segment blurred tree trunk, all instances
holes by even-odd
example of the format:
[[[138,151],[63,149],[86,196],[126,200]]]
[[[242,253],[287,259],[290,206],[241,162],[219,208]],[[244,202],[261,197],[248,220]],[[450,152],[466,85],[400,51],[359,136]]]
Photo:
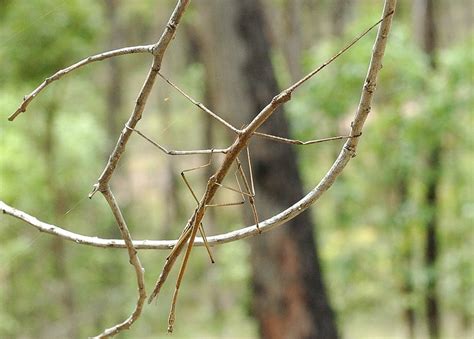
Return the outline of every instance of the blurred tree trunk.
[[[413,236],[411,227],[408,226],[405,219],[402,214],[405,207],[409,200],[408,188],[409,186],[408,177],[405,172],[401,174],[395,184],[397,189],[398,203],[397,209],[395,217],[399,219],[401,218],[403,223],[403,234],[401,254],[402,282],[401,292],[405,297],[406,301],[404,305],[403,315],[407,326],[409,339],[415,339],[416,317],[415,309],[412,300],[414,290],[412,269],[411,265],[413,258],[413,253],[412,249],[413,245]]]
[[[440,183],[441,161],[441,136],[435,137],[430,147],[430,152],[427,163],[428,167],[427,186],[425,198],[425,202],[429,209],[428,218],[426,222],[426,233],[425,262],[427,273],[427,280],[425,301],[428,325],[429,337],[435,339],[440,337],[440,326],[439,303],[437,294],[438,276],[437,264],[438,258],[437,231],[438,233],[438,188]],[[433,72],[436,70],[436,55],[437,35],[435,21],[435,0],[416,0],[414,3],[414,18],[419,26],[416,30],[420,39],[421,45],[428,57],[430,66]]]
[[[425,263],[428,274],[427,281],[425,302],[427,315],[429,334],[432,339],[436,339],[440,337],[440,325],[439,302],[437,292],[438,279],[439,277],[437,266],[438,258],[438,238],[437,240],[438,226],[437,210],[438,204],[438,189],[440,181],[441,161],[441,148],[440,144],[434,144],[432,148],[428,161],[429,172],[428,179],[428,184],[425,199],[428,207],[430,211],[426,225],[426,234]]]
[[[302,42],[302,32],[301,27],[302,17],[301,13],[302,9],[302,0],[285,0],[284,5],[283,16],[285,31],[285,42],[281,44],[290,76],[292,81],[295,82],[302,76],[301,62]]]
[[[346,24],[347,24],[352,4],[352,0],[335,0],[331,6],[331,30],[333,35],[339,37],[343,35],[345,31]]]
[[[253,311],[259,322],[261,337],[268,338],[338,338],[333,311],[330,306],[322,277],[314,231],[309,212],[305,213],[275,231],[255,237],[251,242],[251,257],[253,272]],[[270,49],[263,12],[260,1],[243,0],[239,1],[201,1],[196,4],[200,9],[205,64],[208,69],[210,88],[215,93],[213,107],[234,125],[240,127],[254,116],[279,92],[270,58]],[[298,172],[296,154],[291,146],[260,140],[251,142],[251,150],[257,196],[256,201],[258,209],[263,218],[271,216],[297,201],[303,194],[302,184]],[[288,136],[288,124],[281,109],[261,128],[263,132]]]
[[[103,117],[107,133],[107,141],[104,156],[108,156],[115,146],[119,134],[122,126],[123,87],[123,71],[119,58],[112,58],[107,60],[107,67],[105,77],[105,113]],[[105,22],[108,30],[105,43],[108,50],[123,47],[123,36],[122,24],[118,15],[121,4],[121,0],[107,0],[103,2],[105,18]],[[124,268],[120,265],[115,265],[105,264],[96,268],[103,273],[102,284],[105,286],[116,284],[117,281],[121,281],[124,274]],[[93,316],[96,328],[102,328],[108,325],[106,319],[107,311],[110,306],[104,303],[96,304]],[[117,227],[112,218],[106,229],[106,233],[111,237],[117,236]],[[118,169],[119,173],[122,170]]]

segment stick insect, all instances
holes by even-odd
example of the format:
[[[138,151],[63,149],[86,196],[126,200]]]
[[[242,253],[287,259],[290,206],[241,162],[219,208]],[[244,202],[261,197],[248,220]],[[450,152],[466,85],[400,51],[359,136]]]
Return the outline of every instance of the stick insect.
[[[247,165],[249,176],[246,175],[241,162],[237,154],[233,161],[235,169],[234,174],[236,183],[238,188],[231,187],[220,182],[215,181],[216,186],[241,194],[242,199],[236,202],[214,203],[210,198],[205,205],[203,211],[210,207],[221,207],[243,205],[248,199],[252,213],[256,228],[260,233],[258,213],[255,202],[255,186],[252,171],[252,165],[249,147],[248,144],[245,148]],[[147,136],[139,130],[127,127],[133,131],[164,153],[168,155],[186,155],[209,154],[209,159],[206,164],[183,170],[181,176],[185,184],[197,205],[195,212],[196,214],[200,206],[200,202],[195,192],[186,177],[185,173],[205,168],[211,165],[213,154],[217,153],[226,154],[230,151],[230,147],[225,149],[206,149],[185,151],[169,150]],[[351,138],[356,136],[340,136],[304,141],[286,138],[258,132],[253,135],[264,138],[283,143],[297,145],[310,145],[330,141]],[[238,131],[236,128],[202,104],[193,99],[161,73],[158,73],[164,80],[194,104],[233,131]],[[187,252],[179,273],[175,291],[172,302],[168,322],[168,331],[172,333],[175,317],[175,310],[178,292],[186,266],[190,251]],[[178,239],[178,242],[167,257],[167,261],[177,256],[186,242],[190,242],[189,235],[193,228],[189,222]],[[205,230],[201,220],[196,227],[201,236],[210,259],[211,263],[215,262],[211,249],[207,241]],[[150,303],[158,293],[162,283],[155,288],[149,300]]]
[[[235,162],[244,185],[245,190],[239,189],[238,192],[248,197],[256,220],[255,226],[258,230],[258,218],[254,201],[255,193],[251,167],[250,154],[248,150],[250,139],[254,136],[261,137],[280,142],[298,145],[308,145],[333,140],[338,140],[350,138],[357,138],[361,134],[357,134],[305,141],[295,140],[258,132],[257,130],[274,112],[280,106],[290,100],[293,92],[300,86],[345,52],[370,31],[394,12],[390,11],[381,19],[353,40],[345,47],[320,66],[286,89],[275,96],[256,116],[245,128],[238,129],[210,110],[201,103],[193,99],[159,72],[160,77],[195,105],[235,133],[236,137],[233,143],[227,148],[219,150],[214,149],[190,151],[169,151],[162,146],[154,142],[155,146],[168,155],[203,154],[223,153],[225,157],[218,170],[209,178],[202,198],[198,200],[185,178],[183,173],[183,177],[197,203],[197,207],[189,219],[174,247],[166,259],[164,266],[153,291],[148,300],[149,304],[158,295],[180,253],[186,247],[179,271],[171,303],[168,320],[168,332],[172,332],[175,319],[176,303],[180,287],[195,240],[198,231],[204,234],[201,222],[205,214],[207,208],[213,206],[212,201],[218,189],[225,186],[221,183]],[[241,166],[239,155],[246,148],[250,172],[250,184],[246,178],[245,173],[239,170]],[[137,130],[133,130],[151,142],[152,141]],[[214,260],[207,245],[211,260]]]
[[[241,205],[248,200],[252,213],[255,225],[260,234],[259,220],[255,200],[255,186],[253,178],[252,167],[249,146],[246,146],[246,157],[249,179],[246,175],[241,162],[238,156],[234,160],[235,168],[234,175],[238,189],[221,183],[215,183],[220,187],[237,193],[241,195],[242,199],[238,202],[216,203],[209,202],[205,207],[223,207]],[[197,205],[199,205],[199,201],[195,192],[186,177],[185,173],[203,169],[211,165],[213,154],[219,153],[227,155],[228,149],[206,149],[182,151],[183,150],[169,150],[147,136],[139,130],[131,128],[127,126],[127,128],[133,131],[162,152],[167,155],[192,155],[209,154],[208,163],[181,171],[181,177]],[[337,140],[341,140],[353,137],[349,135],[345,136],[339,136],[303,141],[292,139],[282,137],[259,132],[253,132],[256,136],[278,142],[295,145],[308,145]],[[217,114],[213,112],[203,104],[195,100],[160,72],[159,76],[188,100],[205,112],[217,120],[223,125],[232,131],[237,133],[239,130],[232,125]],[[198,229],[212,264],[215,262],[213,255],[206,238],[204,227],[201,222]],[[168,257],[172,255],[172,251]],[[244,190],[242,189],[243,184]]]

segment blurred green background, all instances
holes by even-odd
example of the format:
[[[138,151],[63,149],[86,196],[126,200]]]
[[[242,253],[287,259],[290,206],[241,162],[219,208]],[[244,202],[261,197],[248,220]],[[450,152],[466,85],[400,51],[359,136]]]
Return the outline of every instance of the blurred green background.
[[[469,0],[438,1],[435,22],[438,38],[436,50],[430,51],[423,46],[417,2],[400,1],[378,86],[376,98],[356,156],[330,191],[311,210],[318,225],[318,239],[325,279],[341,336],[348,338],[406,338],[411,327],[416,337],[428,338],[425,299],[431,280],[436,279],[442,338],[467,338],[473,335],[474,294],[473,237],[474,202],[473,187],[473,5]],[[89,65],[51,85],[13,122],[6,121],[27,94],[49,75],[89,55],[114,48],[155,43],[173,7],[173,1],[2,0],[0,10],[0,199],[43,220],[81,234],[109,238],[121,237],[103,197],[87,199],[131,110],[151,60],[148,55],[131,55]],[[0,338],[50,338],[87,337],[127,317],[136,300],[135,278],[125,250],[92,248],[58,240],[4,214],[0,218]],[[210,266],[204,249],[194,251],[178,303],[179,315],[174,337],[258,338],[258,326],[251,313],[249,246],[244,240],[214,248],[217,264]],[[206,162],[206,157],[167,157],[137,136],[133,136],[111,184],[135,239],[169,239],[177,237],[195,204],[178,176],[181,170]],[[341,8],[331,1],[294,1],[302,10],[299,32],[301,38],[297,60],[289,60],[285,34],[293,34],[281,26],[290,0],[263,0],[272,47],[272,60],[281,89],[292,83],[292,61],[305,73],[321,63],[379,17],[381,1],[364,0],[337,1]],[[303,140],[334,135],[344,134],[357,105],[373,42],[373,33],[295,93],[286,108],[292,137]],[[206,116],[163,82],[158,80],[138,128],[170,149],[192,149],[206,147]],[[192,28],[201,13],[191,5],[162,65],[165,73],[199,101],[205,102],[205,68],[193,50]],[[337,142],[297,148],[306,191],[315,186],[334,160],[342,144]],[[156,305],[145,307],[142,317],[122,338],[141,338],[165,335],[167,314],[175,275],[171,277]],[[221,233],[244,226],[240,208],[216,210],[209,234]],[[143,250],[139,253],[146,271],[147,287],[153,285],[167,252]],[[435,266],[425,264],[428,225],[435,219],[437,249]],[[198,192],[206,182],[204,170],[189,175]],[[215,148],[229,143],[220,129],[215,131]],[[434,187],[437,193],[436,200],[429,199],[429,190]]]

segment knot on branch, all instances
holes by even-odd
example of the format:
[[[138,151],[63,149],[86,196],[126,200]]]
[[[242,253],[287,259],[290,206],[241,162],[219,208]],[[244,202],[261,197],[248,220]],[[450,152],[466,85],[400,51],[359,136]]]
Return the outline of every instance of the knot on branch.
[[[345,151],[349,152],[349,153],[352,159],[353,158],[356,156],[356,146],[352,145],[350,145],[346,144],[343,148]]]
[[[375,82],[371,82],[368,78],[366,82],[364,85],[364,90],[369,93],[371,94],[375,91],[376,85],[376,83]]]
[[[106,183],[102,183],[100,181],[93,185],[93,188],[89,194],[88,197],[90,200],[94,196],[96,192],[102,192],[102,193],[107,191],[108,189],[108,184]]]

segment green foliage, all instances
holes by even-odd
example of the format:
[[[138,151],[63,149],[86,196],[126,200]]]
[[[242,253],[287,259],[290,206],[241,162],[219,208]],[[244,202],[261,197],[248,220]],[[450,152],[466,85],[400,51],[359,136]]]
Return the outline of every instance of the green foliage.
[[[23,82],[30,81],[35,84],[60,68],[77,60],[78,55],[84,55],[86,43],[90,42],[96,37],[99,30],[98,21],[100,12],[97,1],[65,1],[49,0],[39,2],[35,1],[19,0],[8,3],[4,9],[0,37],[3,46],[0,50],[0,58],[3,66],[0,71],[0,78],[9,79],[15,78]],[[7,48],[13,44],[23,48]]]

